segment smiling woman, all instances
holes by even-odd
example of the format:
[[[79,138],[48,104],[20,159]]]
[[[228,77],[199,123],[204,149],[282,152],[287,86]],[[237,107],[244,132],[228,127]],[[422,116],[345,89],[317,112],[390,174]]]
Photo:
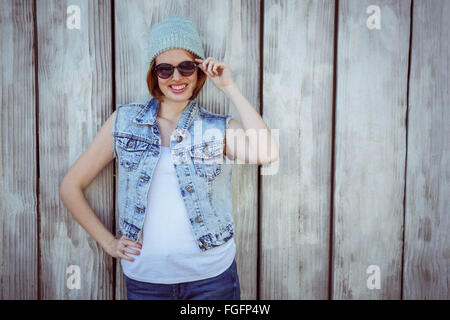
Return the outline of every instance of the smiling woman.
[[[154,25],[150,34],[150,56],[147,84],[152,97],[147,103],[132,103],[120,105],[101,129],[92,144],[69,171],[60,187],[61,198],[75,218],[111,257],[120,259],[125,278],[128,299],[240,299],[240,287],[235,258],[236,252],[234,218],[232,203],[232,166],[223,164],[224,156],[264,163],[276,160],[278,149],[264,121],[235,85],[229,65],[206,57],[200,38],[191,20],[184,17],[174,16]],[[118,160],[118,182],[117,203],[121,238],[114,237],[97,218],[82,196],[82,191],[114,156]],[[238,109],[244,126],[227,115],[212,113],[198,105],[197,96],[208,78],[230,98]],[[267,130],[266,140],[257,141],[252,134],[247,136],[244,130]],[[269,149],[273,152],[265,157],[258,157],[260,145],[263,150]],[[230,135],[229,129],[236,129],[237,134]],[[84,205],[82,209],[77,205],[81,200]]]
[[[208,77],[195,60],[204,58],[203,48],[197,32],[189,19],[182,17],[171,17],[153,26],[150,38],[150,65],[147,75],[148,88],[153,97],[147,104],[138,106],[126,105],[119,106],[113,132],[119,165],[119,223],[124,239],[142,243],[141,251],[133,257],[120,251],[113,253],[120,258],[126,281],[128,299],[172,299],[174,292],[185,291],[183,295],[174,298],[198,299],[239,299],[240,291],[235,260],[236,247],[233,236],[234,229],[230,190],[231,170],[221,170],[220,165],[206,162],[210,155],[205,153],[215,145],[219,146],[219,157],[223,154],[225,133],[228,117],[210,113],[197,105],[196,98]],[[193,137],[193,123],[199,121],[204,129],[216,129],[219,134],[213,141],[200,136],[201,143],[197,145],[195,157],[190,153],[192,143],[187,136]],[[149,143],[148,148],[141,156],[134,148],[145,139]],[[219,174],[227,177],[225,185],[219,178]],[[177,287],[185,283],[184,290]],[[124,149],[123,140],[128,145]]]

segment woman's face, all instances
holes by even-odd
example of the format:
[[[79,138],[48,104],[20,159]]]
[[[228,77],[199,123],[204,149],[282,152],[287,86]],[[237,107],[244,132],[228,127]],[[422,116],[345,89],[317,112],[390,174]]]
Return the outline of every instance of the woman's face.
[[[158,84],[160,89],[165,96],[165,101],[169,100],[175,102],[182,102],[188,100],[192,95],[197,83],[197,76],[198,68],[191,76],[185,77],[180,74],[176,67],[172,76],[167,79],[158,78]],[[194,61],[194,59],[189,52],[182,49],[171,49],[165,51],[157,56],[155,61],[156,65],[163,63],[167,63],[176,66],[185,61]],[[187,87],[181,92],[177,92],[177,90],[171,88],[172,85],[181,85],[186,83]]]

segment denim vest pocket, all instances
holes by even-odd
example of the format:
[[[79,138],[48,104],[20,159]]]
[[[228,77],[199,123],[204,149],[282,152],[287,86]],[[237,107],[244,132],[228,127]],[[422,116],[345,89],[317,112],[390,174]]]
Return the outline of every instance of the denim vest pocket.
[[[124,167],[128,171],[135,170],[138,166],[142,156],[147,149],[149,148],[150,144],[135,137],[121,136],[115,136],[116,144],[117,144],[119,164]]]
[[[190,155],[192,159],[195,170],[198,176],[205,178],[209,182],[213,181],[222,171],[223,159],[223,154],[224,142],[221,140],[214,140],[216,141],[203,142],[199,144],[195,145],[190,148]]]

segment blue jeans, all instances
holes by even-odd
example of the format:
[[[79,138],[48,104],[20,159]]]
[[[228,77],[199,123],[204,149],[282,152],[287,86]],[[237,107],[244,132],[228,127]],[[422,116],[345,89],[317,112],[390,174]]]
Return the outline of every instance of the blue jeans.
[[[189,282],[173,284],[157,284],[138,281],[130,278],[125,275],[127,295],[127,300],[240,300],[240,284],[235,259],[229,268],[217,276],[201,280]]]

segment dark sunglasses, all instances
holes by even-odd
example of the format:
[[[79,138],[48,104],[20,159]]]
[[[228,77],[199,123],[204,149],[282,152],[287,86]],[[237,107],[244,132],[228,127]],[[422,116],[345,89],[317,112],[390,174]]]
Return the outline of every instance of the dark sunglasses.
[[[172,76],[174,72],[174,69],[177,68],[180,74],[185,77],[190,76],[195,72],[197,68],[197,64],[193,61],[182,61],[178,66],[174,66],[170,64],[166,63],[162,63],[155,66],[154,65],[154,70],[159,77],[163,79],[166,79]]]

